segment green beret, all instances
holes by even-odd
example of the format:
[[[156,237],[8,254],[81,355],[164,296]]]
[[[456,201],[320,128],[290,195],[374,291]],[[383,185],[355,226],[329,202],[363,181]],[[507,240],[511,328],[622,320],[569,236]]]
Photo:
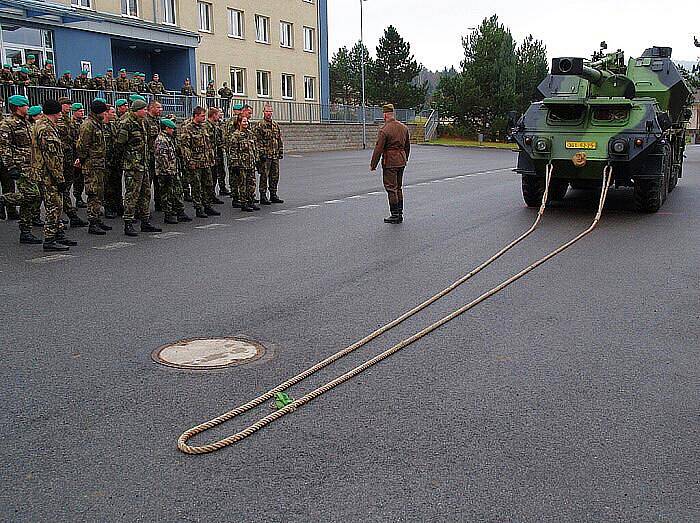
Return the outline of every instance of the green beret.
[[[97,74],[96,73],[95,78],[102,78],[102,74]]]
[[[144,101],[142,102],[146,103],[146,98],[138,94],[131,94],[129,97],[129,101],[133,102],[137,100]]]
[[[88,73],[88,71],[84,69],[82,71],[81,69],[81,74],[87,75]]]
[[[29,102],[27,97],[22,95],[13,95],[8,98],[8,103],[13,106],[18,107],[29,106]]]
[[[235,110],[239,111],[243,109],[243,105],[242,102],[236,102],[233,106],[233,110]]]
[[[106,104],[107,102],[108,101],[104,98],[100,97],[97,97],[93,100],[96,101],[101,102]]]
[[[20,70],[21,73],[27,74],[29,73],[29,69],[25,67],[21,67]]]
[[[53,64],[53,61],[51,59],[47,59],[46,62],[47,66],[49,64]]]
[[[120,74],[122,72],[126,72],[126,69],[124,68],[123,68],[119,69]]]
[[[113,72],[113,68],[109,68],[108,67],[107,72]]]
[[[115,107],[120,107],[123,105],[127,104],[129,102],[125,99],[117,99],[115,103]]]
[[[71,105],[71,110],[74,111],[82,110],[83,108],[83,104],[81,103],[76,102]]]
[[[11,65],[9,64],[3,64],[3,68],[11,68]]]
[[[160,121],[161,125],[172,129],[176,129],[176,124],[171,120],[166,118],[162,118]]]
[[[70,75],[71,73],[71,71],[69,70],[65,70],[64,72],[63,70],[63,75],[68,75],[66,74]]]
[[[136,111],[147,108],[147,104],[145,101],[137,99],[132,102],[131,107],[131,111]]]
[[[31,54],[29,55],[27,55],[27,59],[29,60],[30,59],[34,59],[36,58],[35,55]]]
[[[32,117],[41,114],[42,110],[42,106],[36,105],[30,107],[27,114]]]

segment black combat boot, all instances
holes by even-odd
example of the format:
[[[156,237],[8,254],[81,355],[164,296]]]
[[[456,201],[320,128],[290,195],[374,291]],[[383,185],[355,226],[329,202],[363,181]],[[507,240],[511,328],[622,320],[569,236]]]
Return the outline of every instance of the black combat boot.
[[[43,227],[45,224],[43,220],[42,221],[40,217],[36,217],[32,219],[32,226],[39,227]]]
[[[206,210],[198,208],[197,210],[196,208],[196,217],[199,218],[207,218],[210,216],[204,211]]]
[[[267,197],[265,193],[260,193],[260,204],[263,205],[271,205],[271,201],[267,199]]]
[[[71,228],[85,227],[88,226],[88,222],[87,222],[83,220],[76,214],[76,215],[70,217],[70,219],[69,223]]]
[[[245,203],[241,205],[241,210],[245,212],[252,212],[256,209],[253,209],[252,205],[248,203]]]
[[[64,230],[60,230],[56,235],[56,243],[66,246],[77,246],[79,242],[66,238]]]
[[[232,199],[232,200],[231,204],[233,208],[242,208],[242,205],[240,201],[236,199]]]
[[[219,216],[222,214],[211,207],[206,207],[205,206],[204,211],[208,216]]]
[[[99,224],[97,220],[91,220],[89,226],[88,230],[88,234],[99,235],[106,235],[106,233],[103,229],[99,227]]]
[[[384,222],[387,223],[392,224],[396,224],[401,223],[398,212],[397,206],[395,205],[390,205],[390,216],[384,219]]]
[[[225,203],[224,202],[215,196],[211,200],[213,204],[221,205]]]
[[[177,216],[173,214],[165,214],[164,219],[164,223],[169,224],[177,224],[178,222]]]
[[[190,218],[184,211],[177,214],[177,218],[178,222],[191,222],[192,220],[191,216]]]
[[[109,231],[113,229],[112,227],[100,221],[97,222],[98,227],[105,231]]]
[[[42,244],[43,242],[42,240],[36,237],[29,231],[20,231],[20,237],[19,242],[22,244]]]
[[[43,250],[50,252],[64,252],[69,250],[68,246],[60,244],[56,240],[52,239],[46,239],[43,243]]]
[[[134,237],[138,236],[138,232],[134,229],[132,221],[126,221],[125,219],[124,226],[124,234],[127,236]]]
[[[76,197],[76,208],[87,208],[87,204],[86,202],[82,200],[82,197]]]
[[[270,200],[271,203],[278,203],[276,204],[284,203],[284,200],[280,199],[276,193],[271,193]]]
[[[231,195],[231,191],[225,186],[221,186],[223,187],[220,187],[219,194],[222,196],[227,196]]]
[[[162,229],[153,225],[148,221],[146,221],[142,220],[140,230],[141,228],[141,232],[157,233],[162,232]]]
[[[400,202],[399,200],[397,207],[397,211],[399,220],[399,224],[403,222],[403,200],[402,200]]]
[[[259,211],[260,209],[260,207],[255,204],[257,203],[249,203],[249,206],[251,210],[255,211]]]

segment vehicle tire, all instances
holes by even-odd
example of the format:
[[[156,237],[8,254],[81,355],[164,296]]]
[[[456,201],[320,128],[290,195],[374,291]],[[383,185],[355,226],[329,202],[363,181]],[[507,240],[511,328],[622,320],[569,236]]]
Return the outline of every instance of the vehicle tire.
[[[550,201],[555,200],[563,200],[568,190],[569,182],[565,180],[551,180],[550,185],[548,199]]]
[[[524,174],[522,176],[522,193],[524,201],[528,207],[540,207],[545,187],[545,180],[544,176],[536,176]]]
[[[664,200],[665,184],[665,177],[635,180],[633,196],[636,210],[647,213],[653,213],[658,211],[662,205]]]
[[[672,169],[672,171],[669,182],[668,187],[668,193],[671,193],[677,185],[679,176],[679,171]],[[679,169],[680,171],[680,166]]]

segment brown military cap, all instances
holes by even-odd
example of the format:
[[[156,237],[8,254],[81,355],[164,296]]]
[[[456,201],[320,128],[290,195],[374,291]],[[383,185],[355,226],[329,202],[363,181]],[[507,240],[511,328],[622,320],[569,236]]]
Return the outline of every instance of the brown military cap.
[[[67,104],[72,104],[72,101],[67,97],[62,97],[58,99],[57,102],[62,105]]]
[[[389,103],[383,105],[383,112],[386,113],[393,113],[394,111],[394,105]]]

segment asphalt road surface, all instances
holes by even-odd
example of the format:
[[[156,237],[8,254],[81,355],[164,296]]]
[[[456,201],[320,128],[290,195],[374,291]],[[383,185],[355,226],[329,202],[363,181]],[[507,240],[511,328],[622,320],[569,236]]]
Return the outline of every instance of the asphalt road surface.
[[[244,402],[360,338],[459,278],[529,227],[536,213],[523,205],[512,151],[416,147],[406,174],[405,223],[396,227],[381,222],[388,209],[378,173],[368,174],[369,153],[358,151],[290,156],[283,161],[280,194],[287,202],[250,216],[226,205],[222,217],[165,228],[178,234],[125,238],[117,220],[107,237],[89,237],[84,228],[68,234],[81,242],[65,257],[46,257],[39,246],[19,246],[15,222],[0,222],[0,295],[2,302],[2,408],[0,519],[7,521],[340,521],[700,521],[700,240],[700,147],[689,147],[684,177],[659,213],[643,215],[633,212],[631,190],[612,190],[600,226],[590,236],[470,312],[235,446],[205,456],[187,456],[176,450],[176,439],[183,431]],[[597,203],[595,193],[574,191],[546,212],[540,229],[506,256],[426,311],[289,391],[296,398],[457,308],[589,226]],[[189,371],[157,365],[150,358],[154,348],[186,338],[238,335],[258,340],[268,349],[264,357],[249,364],[212,371]],[[234,433],[254,417],[229,422],[191,441],[200,444]]]

